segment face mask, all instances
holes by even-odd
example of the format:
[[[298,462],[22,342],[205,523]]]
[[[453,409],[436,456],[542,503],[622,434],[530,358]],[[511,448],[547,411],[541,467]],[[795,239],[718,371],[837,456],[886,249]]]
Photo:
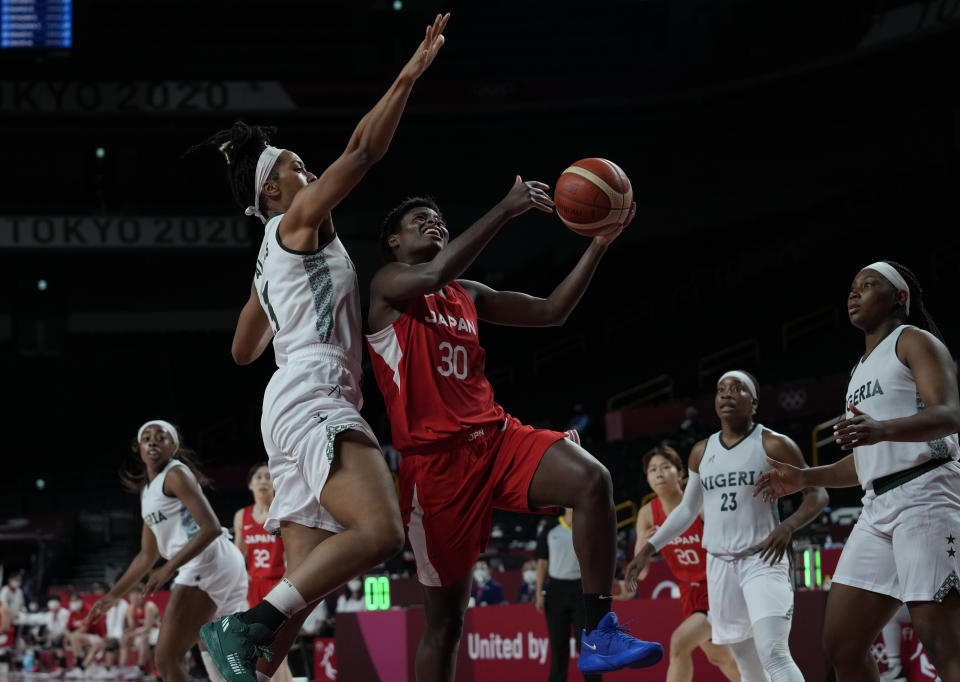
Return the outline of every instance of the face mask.
[[[55,600],[50,600],[47,605],[49,610],[54,611],[59,610],[60,606],[60,602]]]
[[[352,580],[348,582],[348,589],[354,592],[359,592],[361,588],[361,582],[358,580]]]
[[[474,580],[479,584],[484,584],[488,580],[490,575],[488,570],[483,569],[474,569],[473,574]]]
[[[527,570],[523,572],[523,579],[525,583],[533,585],[536,584],[536,570]]]
[[[72,611],[78,612],[82,609],[83,603],[82,601],[71,601],[69,606]]]

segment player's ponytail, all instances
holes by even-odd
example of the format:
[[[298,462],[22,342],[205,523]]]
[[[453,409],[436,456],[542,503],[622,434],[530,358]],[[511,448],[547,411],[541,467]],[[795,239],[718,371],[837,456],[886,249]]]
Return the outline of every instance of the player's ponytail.
[[[896,269],[904,279],[908,285],[910,297],[910,313],[906,316],[904,323],[913,325],[929,332],[945,344],[946,343],[938,327],[924,305],[923,296],[923,291],[915,274],[907,267],[894,261],[886,260],[885,262]]]
[[[257,164],[261,154],[270,142],[270,136],[276,133],[276,128],[267,126],[251,126],[241,121],[236,121],[230,129],[219,131],[204,141],[189,148],[184,154],[185,156],[203,149],[216,149],[226,160],[227,181],[237,203],[243,208],[255,204],[254,188]],[[270,179],[276,179],[275,172],[270,175]]]

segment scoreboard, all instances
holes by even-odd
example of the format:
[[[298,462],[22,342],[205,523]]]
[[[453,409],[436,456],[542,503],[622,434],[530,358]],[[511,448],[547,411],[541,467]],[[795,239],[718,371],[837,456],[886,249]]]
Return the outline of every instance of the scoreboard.
[[[67,49],[72,47],[73,23],[72,0],[0,0],[0,49]]]

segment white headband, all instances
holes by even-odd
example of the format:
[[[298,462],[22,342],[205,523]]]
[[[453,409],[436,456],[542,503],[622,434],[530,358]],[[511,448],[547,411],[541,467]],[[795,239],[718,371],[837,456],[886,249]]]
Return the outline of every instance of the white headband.
[[[145,429],[150,425],[159,426],[164,431],[168,433],[178,449],[180,445],[176,429],[173,425],[166,421],[162,420],[149,420],[142,425],[138,431],[137,438],[138,442],[139,442]]]
[[[718,381],[717,385],[719,386],[725,378],[734,378],[738,380],[747,387],[754,400],[758,400],[757,388],[751,378],[743,372],[735,370],[733,371],[729,371],[722,375]]]
[[[891,283],[897,290],[906,292],[907,296],[905,306],[906,314],[909,315],[910,309],[910,291],[908,285],[902,276],[895,268],[885,261],[878,261],[866,266],[861,270],[870,269],[876,271]]]
[[[245,215],[250,216],[255,215],[260,218],[262,222],[267,223],[266,218],[260,210],[259,203],[259,198],[262,191],[263,185],[267,180],[279,155],[286,150],[267,145],[259,157],[257,164],[255,177],[254,192],[255,201],[253,206],[248,206],[245,210]]]

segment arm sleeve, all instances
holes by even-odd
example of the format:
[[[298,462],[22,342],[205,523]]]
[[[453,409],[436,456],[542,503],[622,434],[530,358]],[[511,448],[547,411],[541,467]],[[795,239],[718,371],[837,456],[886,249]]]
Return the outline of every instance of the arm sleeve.
[[[694,472],[690,472],[682,500],[679,506],[672,511],[659,529],[648,542],[659,552],[661,548],[685,531],[694,521],[698,514],[703,502],[703,497],[699,474]]]

